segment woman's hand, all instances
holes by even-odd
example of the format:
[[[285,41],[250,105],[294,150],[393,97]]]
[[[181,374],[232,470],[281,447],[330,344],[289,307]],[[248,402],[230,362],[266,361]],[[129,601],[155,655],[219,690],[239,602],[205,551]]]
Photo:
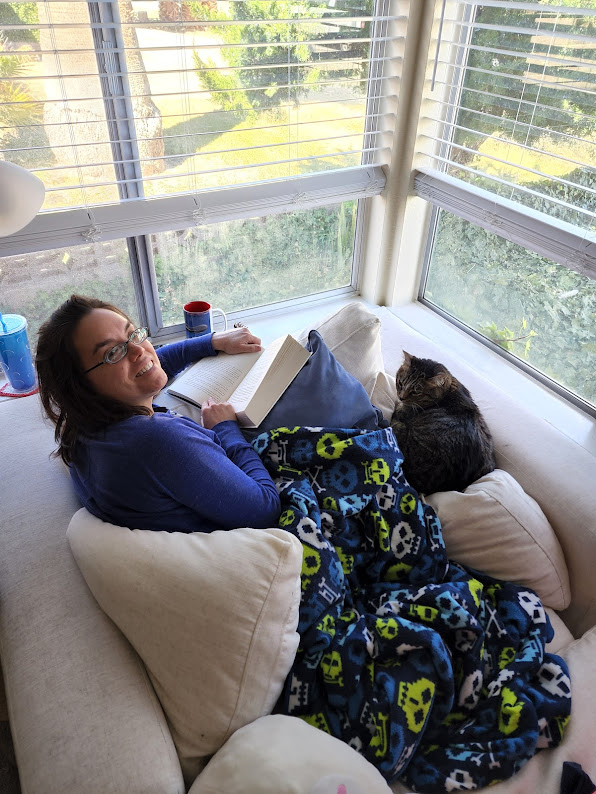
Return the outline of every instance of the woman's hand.
[[[212,336],[211,342],[214,349],[220,351],[231,354],[259,352],[261,349],[261,340],[250,332],[248,328],[244,327],[240,327],[225,331],[215,332]]]
[[[235,412],[231,404],[226,402],[222,403],[217,403],[209,399],[201,405],[201,419],[203,427],[207,429],[211,429],[218,423],[229,420],[236,420]]]

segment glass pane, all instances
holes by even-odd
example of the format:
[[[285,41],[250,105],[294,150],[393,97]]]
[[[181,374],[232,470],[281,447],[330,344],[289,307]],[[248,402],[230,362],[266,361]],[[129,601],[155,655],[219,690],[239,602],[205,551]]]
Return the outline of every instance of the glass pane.
[[[163,233],[152,237],[154,261],[164,326],[182,323],[184,302],[201,299],[230,312],[346,286],[351,282],[352,260],[357,202],[349,201],[339,205],[247,220],[237,220],[175,232]]]
[[[579,396],[596,406],[596,281],[544,258],[447,212],[441,210],[424,297]]]
[[[44,210],[117,200],[118,196],[108,124],[105,119],[105,110],[87,3],[80,0],[66,2],[39,3],[29,2],[0,3],[0,28],[3,22],[23,27],[0,29],[0,103],[0,149],[6,150],[3,158],[35,171],[47,187]]]
[[[364,132],[371,22],[353,18],[372,14],[373,0],[251,0],[225,3],[167,0],[120,0],[119,5],[131,106],[134,114],[144,195],[150,196],[260,181],[360,165]]]
[[[447,79],[445,91],[452,89],[451,102],[456,95],[457,75],[462,77],[457,107],[448,119],[452,143],[441,152],[452,161],[447,170],[448,174],[586,229],[595,228],[593,212],[596,199],[596,177],[593,167],[596,157],[596,65],[593,42],[596,36],[596,17],[581,14],[581,8],[595,9],[593,0],[564,3],[553,0],[542,0],[531,8],[505,8],[480,4],[469,8],[470,27],[461,27],[464,40],[459,49],[465,68],[463,72],[457,66],[454,78]],[[576,8],[561,9],[562,4]]]
[[[271,179],[358,165],[362,159],[371,21],[353,19],[372,12],[372,0],[297,0],[254,0],[233,3],[119,0],[112,25],[109,5],[74,0],[39,3],[20,1],[0,4],[0,146],[5,158],[35,171],[47,187],[44,210],[117,201],[119,196],[156,195]]]
[[[77,293],[101,299],[114,304],[134,318],[138,315],[128,254],[128,249],[125,239],[78,246],[68,249],[60,249],[0,258],[0,288],[2,312],[21,314],[27,319],[29,340],[32,351],[36,346],[37,332],[42,322],[65,300],[73,293]]]

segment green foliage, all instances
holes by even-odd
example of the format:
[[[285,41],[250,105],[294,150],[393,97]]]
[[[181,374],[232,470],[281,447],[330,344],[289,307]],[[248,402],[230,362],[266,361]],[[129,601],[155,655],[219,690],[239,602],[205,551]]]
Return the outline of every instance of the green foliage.
[[[596,285],[595,281],[446,212],[441,212],[425,294],[426,298],[485,335],[510,352],[523,358],[539,370],[596,404]]]
[[[256,110],[272,108],[284,104],[295,103],[325,76],[321,68],[325,61],[338,57],[333,47],[315,49],[311,45],[302,42],[322,40],[328,35],[347,39],[355,35],[354,29],[346,26],[336,29],[328,20],[329,6],[322,0],[246,0],[231,4],[230,14],[219,12],[212,14],[211,19],[248,24],[228,24],[210,29],[223,43],[221,56],[232,71],[223,74],[214,71],[216,65],[209,59],[202,59],[195,51],[194,56],[198,79],[205,88],[216,91],[212,98],[225,110],[246,109],[247,105]],[[359,1],[357,8],[349,5],[345,0],[339,0],[333,9],[339,16],[329,17],[333,23],[350,14],[371,13],[372,0]],[[343,69],[333,68],[333,78],[358,74],[364,67],[350,61]],[[368,43],[347,45],[353,58],[364,58],[368,50]],[[326,27],[317,22],[297,24],[294,20],[302,19],[325,20]],[[360,34],[367,38],[369,22]]]
[[[181,321],[183,304],[191,299],[204,298],[230,312],[344,286],[350,283],[356,210],[356,202],[346,202],[338,207],[327,207],[251,220],[227,222],[208,227],[161,235],[154,251],[154,261],[164,324],[175,324]]]
[[[223,111],[236,111],[247,112],[252,110],[252,105],[245,91],[240,88],[238,80],[234,74],[226,73],[217,70],[216,65],[211,59],[202,60],[194,50],[193,58],[197,74],[204,88],[212,92],[212,96]]]
[[[15,130],[7,130],[1,128],[14,128],[34,123],[41,115],[40,106],[32,101],[32,97],[27,86],[16,79],[24,75],[28,57],[18,54],[14,55],[0,55],[0,146],[4,146],[9,138],[17,135]],[[0,30],[0,49],[4,49],[6,45],[6,37]]]
[[[226,61],[233,67],[259,66],[263,68],[244,69],[238,73],[240,84],[248,90],[254,108],[270,107],[297,100],[300,95],[306,93],[306,88],[298,84],[317,82],[320,72],[311,66],[301,66],[309,61],[309,48],[298,43],[316,34],[311,27],[284,22],[268,21],[293,17],[309,17],[316,12],[311,3],[300,0],[296,3],[285,0],[274,0],[266,4],[259,0],[249,0],[243,3],[233,4],[232,15],[235,20],[252,22],[240,27],[226,27],[235,37],[239,36],[243,44],[256,45],[246,48],[229,48],[225,50]],[[287,47],[279,47],[283,42],[297,42]],[[262,24],[251,24],[256,20],[265,19]]]
[[[556,22],[558,35],[565,28],[573,45],[573,50],[560,45],[554,47],[548,38],[536,38],[532,43],[532,58],[527,58],[528,34],[511,32],[510,27],[529,28],[535,25],[540,12],[479,6],[476,15],[476,22],[497,27],[491,30],[476,28],[473,34],[457,121],[456,143],[476,150],[486,135],[499,135],[530,146],[541,136],[541,129],[587,137],[596,131],[596,121],[593,113],[586,109],[592,102],[584,84],[590,80],[596,89],[596,80],[587,67],[578,74],[577,61],[591,62],[593,53],[588,42],[584,50],[576,48],[577,42],[572,39],[580,35],[588,40],[596,36],[596,16],[572,17]],[[544,17],[540,19],[540,30],[554,29],[555,22]],[[461,151],[456,157],[462,162],[468,161],[473,155]],[[545,67],[540,56],[548,53],[553,58]],[[594,8],[594,0],[588,0],[580,5],[586,8]],[[569,6],[578,7],[578,2],[568,2]],[[574,89],[580,75],[581,86]],[[549,4],[562,5],[555,0]],[[567,56],[570,65],[564,63]]]
[[[17,25],[22,24],[35,25],[39,24],[38,10],[36,2],[28,2],[24,3],[0,3],[0,27],[7,25]],[[8,40],[15,43],[26,42],[37,44],[39,43],[39,30],[32,30],[4,29],[4,34]]]
[[[193,20],[198,20],[213,21],[225,17],[222,13],[217,11],[217,4],[213,2],[200,2],[200,0],[194,0],[196,1],[186,3],[190,11]]]
[[[138,310],[132,287],[130,277],[118,276],[107,281],[96,278],[85,279],[78,283],[51,290],[42,290],[36,291],[33,298],[25,302],[12,305],[3,298],[2,309],[3,313],[18,313],[26,318],[28,325],[27,331],[31,350],[35,351],[37,343],[37,334],[41,325],[50,315],[57,308],[75,292],[79,294],[96,297],[117,306],[134,319],[137,318]]]
[[[222,47],[221,54],[227,64],[236,71],[221,73],[214,71],[216,65],[210,60],[203,60],[197,53],[193,54],[199,80],[206,89],[219,91],[212,98],[225,110],[246,109],[247,105],[256,109],[271,107],[288,101],[288,60],[293,64],[302,62],[308,58],[308,52],[297,44],[285,49],[275,45],[281,42],[292,40],[300,35],[298,26],[281,22],[269,21],[291,16],[293,9],[286,0],[271,0],[265,3],[261,0],[248,0],[242,3],[233,4],[229,15],[219,14],[217,18],[229,21],[246,21],[263,20],[262,24],[233,25],[228,24],[212,30],[227,45],[247,44],[268,46],[239,47],[235,46]],[[310,79],[305,69],[297,74],[292,66],[293,82]],[[308,4],[297,2],[298,9],[305,8]]]
[[[340,204],[337,226],[337,250],[338,262],[346,262],[351,261],[353,253],[354,238],[356,223],[357,202],[353,201]]]
[[[527,322],[524,317],[517,335],[507,327],[500,328],[493,322],[481,324],[478,330],[485,336],[508,352],[515,353],[527,359],[530,351],[531,341],[532,337],[538,336],[536,332],[532,330],[526,333],[527,326]],[[520,353],[518,348],[514,346],[519,343],[524,343],[523,352]]]

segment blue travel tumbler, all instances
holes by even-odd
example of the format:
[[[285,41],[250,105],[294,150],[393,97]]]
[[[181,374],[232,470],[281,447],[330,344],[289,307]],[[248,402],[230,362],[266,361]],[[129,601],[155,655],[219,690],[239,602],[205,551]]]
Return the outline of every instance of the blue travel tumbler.
[[[14,314],[6,314],[1,316],[0,329],[0,362],[12,388],[16,391],[29,392],[35,385],[35,372],[28,340],[26,319],[20,315]]]

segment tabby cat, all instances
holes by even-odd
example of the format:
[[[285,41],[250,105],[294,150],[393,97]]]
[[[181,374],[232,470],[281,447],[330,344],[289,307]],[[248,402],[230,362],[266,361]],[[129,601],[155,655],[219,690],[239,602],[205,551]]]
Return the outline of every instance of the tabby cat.
[[[418,358],[404,351],[404,362],[396,374],[397,402],[391,421],[392,428],[404,457],[403,471],[410,485],[423,494],[449,490],[463,490],[475,480],[493,470],[496,466],[492,437],[482,416],[469,391],[441,364],[430,359]]]

